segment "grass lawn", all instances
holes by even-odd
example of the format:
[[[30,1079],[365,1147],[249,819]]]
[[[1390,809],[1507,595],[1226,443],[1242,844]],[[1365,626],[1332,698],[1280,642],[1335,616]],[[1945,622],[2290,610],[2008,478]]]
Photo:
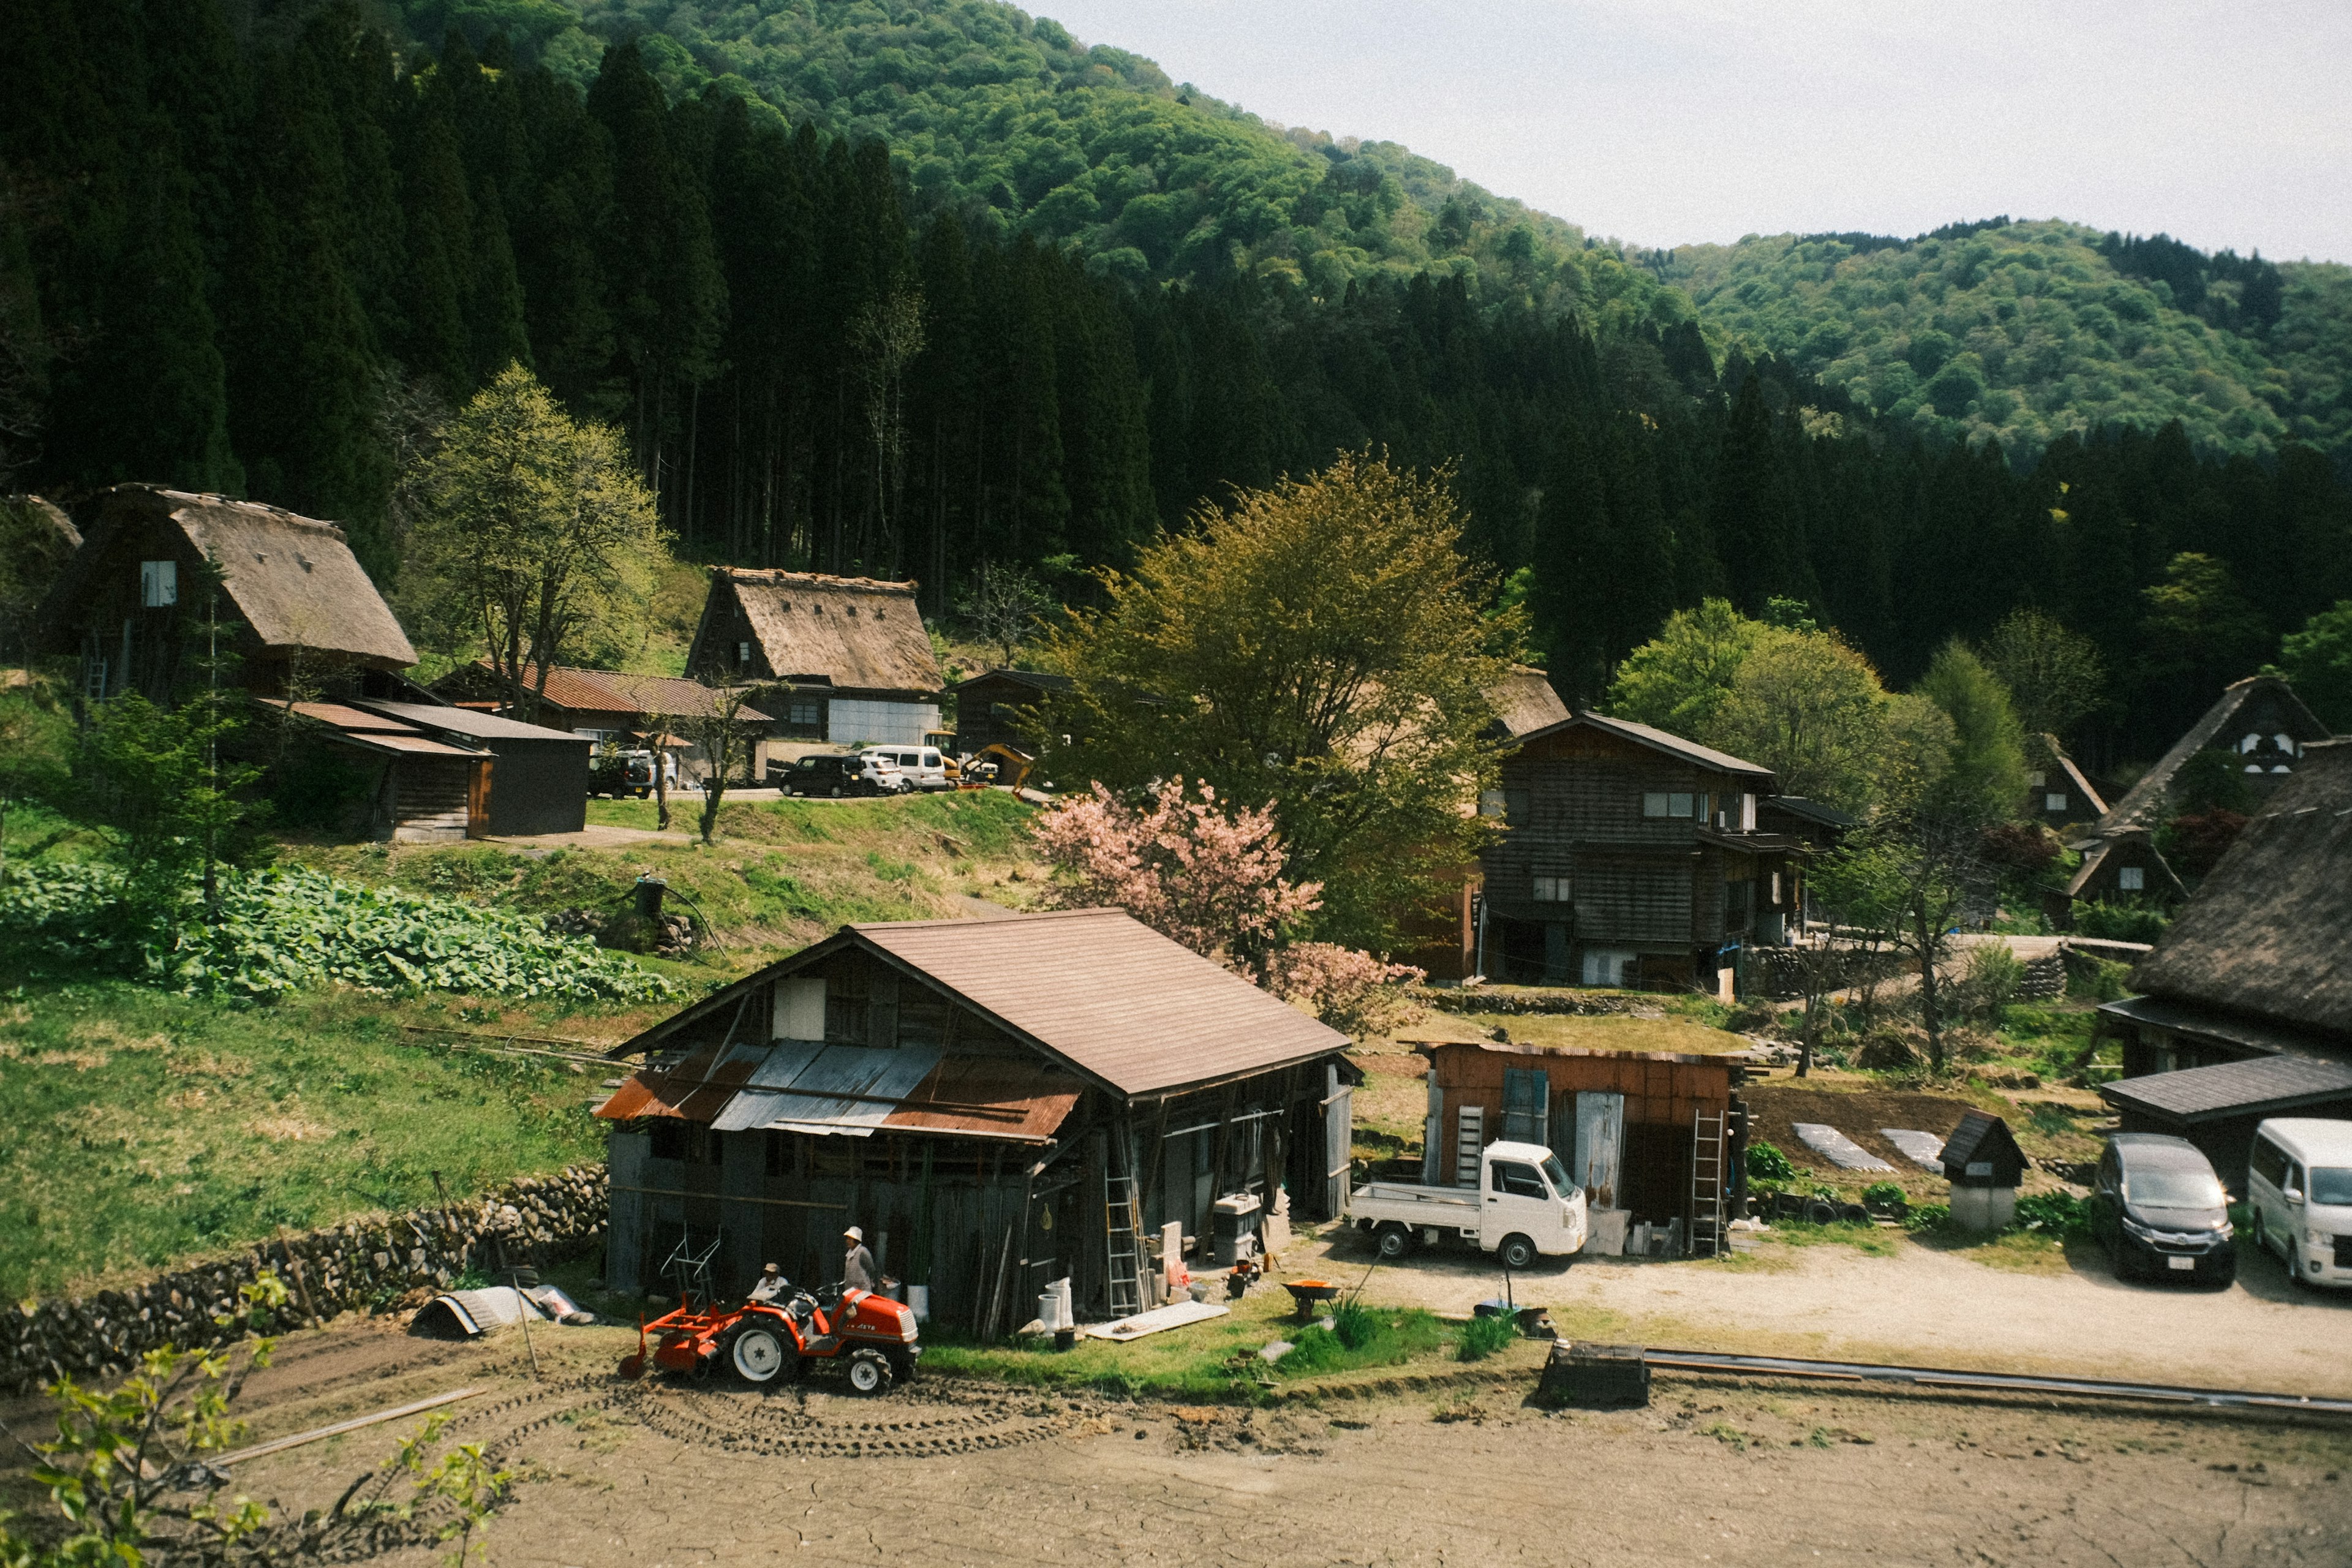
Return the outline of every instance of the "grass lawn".
[[[1290,1382],[1415,1363],[1434,1365],[1458,1359],[1465,1325],[1448,1322],[1422,1309],[1381,1308],[1370,1311],[1370,1338],[1355,1349],[1345,1348],[1330,1333],[1297,1321],[1289,1293],[1269,1281],[1235,1304],[1232,1315],[1122,1344],[1082,1337],[1069,1352],[1054,1352],[1050,1337],[1008,1345],[977,1345],[960,1342],[950,1330],[926,1331],[923,1367],[927,1373],[970,1375],[1045,1386],[1108,1388],[1202,1398],[1255,1394]],[[1277,1363],[1262,1359],[1258,1352],[1278,1340],[1307,1350]]]
[[[0,1144],[0,1300],[73,1291],[148,1277],[178,1260],[374,1210],[398,1210],[434,1202],[436,1169],[453,1195],[470,1194],[515,1176],[602,1156],[603,1127],[585,1110],[604,1075],[551,1058],[457,1053],[416,1043],[398,1025],[429,1012],[345,993],[306,995],[270,1008],[237,1008],[172,996],[124,982],[44,989],[19,987],[0,1002],[0,1109],[12,1135]]]
[[[790,799],[725,805],[714,845],[647,839],[610,848],[515,847],[479,843],[427,846],[349,845],[292,847],[285,856],[347,879],[475,900],[530,913],[617,909],[640,874],[659,875],[719,932],[727,950],[703,955],[705,963],[730,973],[798,949],[848,922],[929,918],[961,913],[955,895],[975,895],[1018,906],[1043,874],[1026,848],[1029,808],[1007,793],[977,793],[824,804]],[[653,828],[653,801],[591,802],[591,825]],[[692,822],[690,799],[674,807],[674,826],[682,830]]]

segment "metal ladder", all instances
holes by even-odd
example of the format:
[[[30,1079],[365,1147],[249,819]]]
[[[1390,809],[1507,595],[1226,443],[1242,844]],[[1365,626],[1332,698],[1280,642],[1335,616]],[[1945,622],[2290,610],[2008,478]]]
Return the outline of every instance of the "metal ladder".
[[[1725,1115],[1709,1115],[1702,1110],[1695,1113],[1691,1211],[1687,1236],[1689,1257],[1716,1257],[1725,1248],[1724,1209]]]
[[[1103,1194],[1107,1247],[1107,1283],[1108,1309],[1114,1320],[1133,1316],[1142,1310],[1142,1290],[1139,1283],[1139,1198],[1135,1179],[1128,1170],[1126,1138],[1116,1129],[1108,1135]]]

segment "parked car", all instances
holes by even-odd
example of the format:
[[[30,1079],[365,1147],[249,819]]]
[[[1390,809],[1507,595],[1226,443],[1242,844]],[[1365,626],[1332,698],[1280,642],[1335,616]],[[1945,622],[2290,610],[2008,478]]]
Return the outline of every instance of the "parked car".
[[[1496,1255],[1508,1268],[1524,1269],[1533,1266],[1538,1256],[1571,1256],[1584,1246],[1587,1234],[1587,1200],[1549,1149],[1540,1145],[1500,1141],[1486,1145],[1480,1155],[1482,1192],[1475,1188],[1371,1181],[1351,1190],[1345,1216],[1356,1228],[1370,1233],[1381,1258],[1399,1258],[1420,1247],[1453,1237]]]
[[[927,791],[950,790],[956,787],[956,780],[950,771],[952,766],[937,748],[930,747],[867,747],[861,754],[866,757],[888,761],[894,763],[910,788]]]
[[[2268,1119],[2259,1125],[2251,1150],[2248,1192],[2252,1242],[2278,1255],[2298,1285],[2352,1287],[2352,1121],[2315,1118]]]
[[[903,793],[906,786],[894,762],[862,754],[813,753],[802,757],[787,767],[771,767],[770,779],[785,795],[835,797]]]
[[[588,794],[618,799],[629,795],[642,799],[655,793],[655,754],[648,749],[604,751],[592,758]],[[678,777],[675,757],[665,754],[663,759],[670,788],[677,788]]]
[[[2093,1232],[2108,1252],[2118,1279],[2185,1277],[2224,1287],[2235,1278],[2236,1258],[2225,1191],[2205,1154],[2184,1138],[2148,1133],[2120,1133],[2110,1136],[2094,1180]]]

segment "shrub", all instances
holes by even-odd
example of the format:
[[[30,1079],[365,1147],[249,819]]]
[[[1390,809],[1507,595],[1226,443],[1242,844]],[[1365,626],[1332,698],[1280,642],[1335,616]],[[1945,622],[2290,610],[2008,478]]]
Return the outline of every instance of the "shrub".
[[[1885,1181],[1872,1184],[1864,1188],[1861,1195],[1864,1206],[1884,1207],[1899,1215],[1908,1209],[1907,1194],[1898,1184]]]
[[[1332,1332],[1348,1351],[1360,1351],[1370,1345],[1380,1333],[1381,1325],[1374,1312],[1359,1302],[1349,1301],[1338,1306],[1332,1313]]]
[[[2169,916],[2164,910],[2136,898],[2116,902],[2102,900],[2088,903],[2077,902],[2074,907],[2074,930],[2085,937],[2154,944],[2169,926]]]
[[[1784,1184],[1795,1179],[1797,1168],[1785,1153],[1769,1141],[1758,1140],[1748,1143],[1746,1157],[1748,1174],[1752,1182]]]
[[[1905,1216],[1906,1228],[1914,1232],[1940,1230],[1949,1224],[1950,1213],[1948,1205],[1940,1204],[1925,1204],[1910,1207]]]
[[[1498,1313],[1493,1316],[1475,1317],[1464,1325],[1457,1342],[1457,1357],[1464,1362],[1477,1361],[1500,1351],[1519,1336],[1517,1321],[1510,1314]]]
[[[1962,983],[1966,1007],[1996,1031],[2005,1023],[2007,1009],[2023,985],[2026,975],[2025,965],[2017,959],[2005,942],[1986,942],[1970,949]]]
[[[2040,1230],[2060,1238],[2084,1237],[2089,1234],[2091,1211],[2088,1202],[2069,1193],[2055,1192],[2021,1196],[2017,1201],[2013,1225],[2021,1230]]]

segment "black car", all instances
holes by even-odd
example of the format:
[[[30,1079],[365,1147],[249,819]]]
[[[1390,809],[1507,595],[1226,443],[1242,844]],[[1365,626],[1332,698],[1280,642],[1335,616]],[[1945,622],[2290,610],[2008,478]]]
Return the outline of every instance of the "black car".
[[[891,793],[877,768],[856,754],[814,753],[801,757],[788,766],[771,767],[771,780],[785,795],[811,796],[841,796],[871,795]]]
[[[2225,1287],[2234,1279],[2236,1266],[2233,1233],[2227,1211],[2227,1195],[2204,1152],[2182,1138],[2150,1133],[2119,1133],[2111,1137],[2098,1167],[2093,1199],[2094,1233],[2110,1254],[2117,1278],[2184,1278]]]

